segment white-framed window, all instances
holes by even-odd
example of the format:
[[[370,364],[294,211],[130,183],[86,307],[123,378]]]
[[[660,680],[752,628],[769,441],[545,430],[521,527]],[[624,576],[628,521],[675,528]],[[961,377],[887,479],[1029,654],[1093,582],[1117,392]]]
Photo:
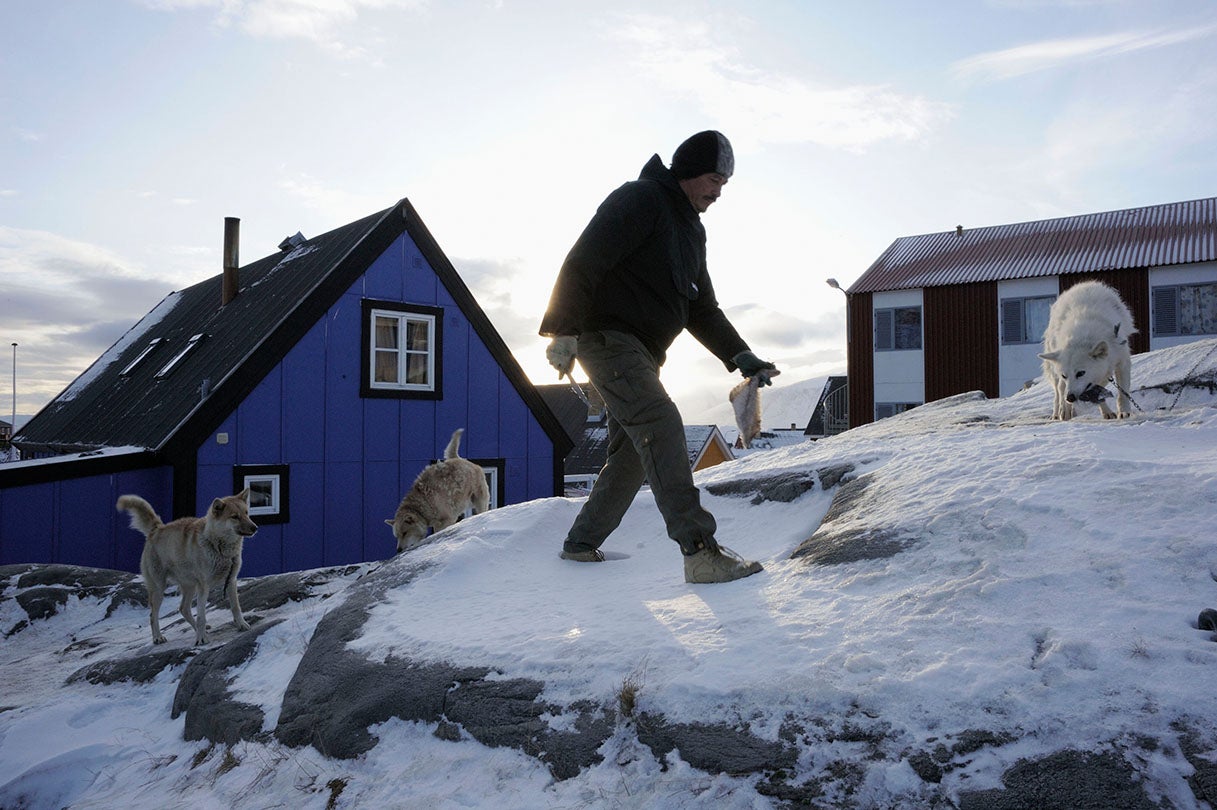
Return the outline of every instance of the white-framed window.
[[[1152,288],[1152,335],[1156,337],[1206,335],[1217,334],[1217,283],[1205,283],[1159,286]]]
[[[1005,298],[1001,300],[1001,344],[1036,344],[1042,342],[1044,332],[1048,324],[1051,305],[1055,300],[1054,296],[1023,297]]]
[[[234,491],[239,492],[247,488],[250,490],[249,502],[250,506],[249,514],[256,523],[287,523],[289,518],[288,502],[289,486],[288,465],[236,465],[234,469]]]
[[[364,351],[362,380],[364,396],[414,396],[437,398],[442,395],[441,378],[442,310],[437,308],[364,300]]]
[[[893,416],[911,409],[922,403],[875,402],[875,419],[877,420]]]
[[[875,337],[874,346],[876,351],[917,350],[922,349],[922,308],[918,306],[882,308],[874,310]]]

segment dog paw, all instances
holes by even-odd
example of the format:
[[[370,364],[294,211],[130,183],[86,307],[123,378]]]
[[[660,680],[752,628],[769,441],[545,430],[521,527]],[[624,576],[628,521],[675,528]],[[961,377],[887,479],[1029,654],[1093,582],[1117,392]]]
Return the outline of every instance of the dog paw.
[[[251,629],[250,624],[244,620],[236,624],[236,626],[239,631],[247,631]]]
[[[153,645],[163,644],[167,642],[167,639],[162,635],[155,635],[153,638]]]

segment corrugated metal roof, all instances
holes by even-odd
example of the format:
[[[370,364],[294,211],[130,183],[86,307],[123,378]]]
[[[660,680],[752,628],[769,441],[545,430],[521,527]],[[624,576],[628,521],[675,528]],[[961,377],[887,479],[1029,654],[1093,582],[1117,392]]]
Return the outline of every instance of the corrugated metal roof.
[[[1069,217],[898,238],[848,290],[850,294],[1155,266],[1217,261],[1217,197]]]

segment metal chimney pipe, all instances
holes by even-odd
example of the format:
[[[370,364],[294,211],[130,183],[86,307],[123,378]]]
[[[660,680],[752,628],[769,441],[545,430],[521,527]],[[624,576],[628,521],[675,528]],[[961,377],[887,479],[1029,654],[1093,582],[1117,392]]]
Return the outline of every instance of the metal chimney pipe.
[[[240,219],[235,217],[225,217],[224,227],[222,294],[221,306],[226,305],[237,296],[239,284],[239,231]]]

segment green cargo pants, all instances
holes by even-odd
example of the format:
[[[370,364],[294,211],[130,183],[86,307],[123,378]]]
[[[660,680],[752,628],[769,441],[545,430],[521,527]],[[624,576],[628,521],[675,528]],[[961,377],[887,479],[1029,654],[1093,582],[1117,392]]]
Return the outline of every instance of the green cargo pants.
[[[597,549],[618,525],[644,482],[648,481],[669,535],[687,555],[705,547],[716,548],[714,517],[701,506],[698,488],[694,486],[681,415],[660,382],[658,364],[638,339],[626,333],[608,331],[585,333],[579,337],[577,354],[580,364],[607,405],[608,459],[568,534],[563,548],[570,552]]]

